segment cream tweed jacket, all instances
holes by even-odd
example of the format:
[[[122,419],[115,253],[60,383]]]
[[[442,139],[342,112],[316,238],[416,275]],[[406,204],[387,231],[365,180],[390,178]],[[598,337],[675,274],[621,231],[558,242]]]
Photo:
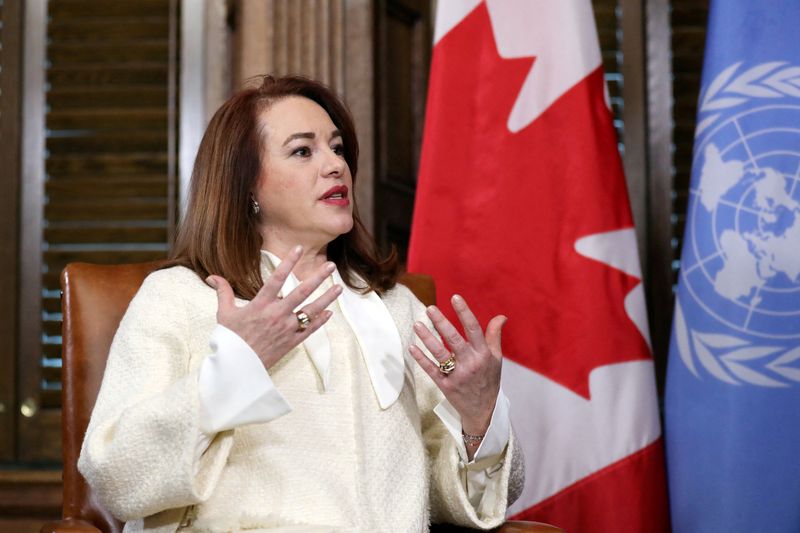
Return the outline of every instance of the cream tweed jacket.
[[[301,344],[268,370],[274,383],[294,409],[290,413],[267,423],[243,426],[216,434],[202,456],[197,451],[200,410],[198,384],[199,365],[210,352],[209,338],[216,325],[217,295],[195,273],[180,266],[150,274],[126,311],[112,345],[100,393],[88,427],[78,466],[107,509],[126,523],[125,531],[233,531],[266,529],[272,531],[358,531],[427,532],[431,520],[488,529],[502,523],[506,507],[522,487],[522,461],[513,437],[489,477],[489,485],[476,509],[469,501],[465,481],[466,469],[454,441],[432,409],[443,399],[439,389],[410,357],[406,358],[405,382],[399,399],[383,411],[377,403],[357,342],[337,306],[326,328],[332,347],[332,390],[325,390]],[[382,297],[400,332],[404,353],[414,338],[412,325],[415,320],[426,321],[423,305],[401,284]]]

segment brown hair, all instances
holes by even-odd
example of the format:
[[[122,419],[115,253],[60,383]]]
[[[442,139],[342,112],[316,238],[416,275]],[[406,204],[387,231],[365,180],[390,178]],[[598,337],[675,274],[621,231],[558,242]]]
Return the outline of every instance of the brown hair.
[[[187,209],[178,232],[170,266],[181,265],[191,269],[204,279],[211,274],[221,275],[229,282],[237,295],[251,300],[262,286],[260,270],[260,250],[262,241],[257,224],[257,215],[251,211],[251,195],[256,187],[262,166],[262,150],[263,136],[259,121],[260,114],[276,101],[289,96],[302,96],[315,102],[325,109],[337,129],[341,131],[345,157],[355,184],[359,148],[353,121],[346,107],[329,88],[318,82],[299,76],[280,77],[263,76],[261,86],[242,89],[224,103],[211,119],[200,144],[192,175]],[[399,270],[397,255],[394,248],[386,259],[380,260],[374,240],[361,221],[354,197],[353,228],[330,243],[327,248],[328,259],[336,263],[345,283],[356,290],[373,290],[382,293],[395,285]],[[367,288],[357,285],[352,274],[356,274],[368,284]]]

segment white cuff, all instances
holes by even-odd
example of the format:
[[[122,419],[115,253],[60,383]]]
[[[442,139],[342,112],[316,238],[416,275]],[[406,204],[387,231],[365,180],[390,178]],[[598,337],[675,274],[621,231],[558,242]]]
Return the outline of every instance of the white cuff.
[[[473,462],[502,453],[508,443],[510,432],[509,401],[501,388],[498,395],[490,423],[485,435],[473,458]],[[457,444],[457,449],[463,461],[467,463],[467,454],[462,435],[461,416],[446,398],[435,407],[434,411],[443,423]]]
[[[235,333],[222,325],[217,325],[210,338],[211,354],[203,361],[199,373],[200,417],[200,430],[207,434],[213,434],[243,425],[268,422],[290,412],[292,408],[276,388],[262,362],[248,344]]]
[[[489,479],[498,469],[499,460],[509,441],[510,431],[509,401],[501,388],[496,401],[490,424],[482,441],[471,462],[468,462],[466,447],[463,441],[462,432],[461,417],[454,407],[445,399],[435,407],[434,411],[443,423],[455,441],[458,452],[464,465],[470,465],[482,460],[496,456],[497,460],[483,469],[467,469],[465,490],[468,498],[475,509],[479,510],[481,502],[484,498]]]

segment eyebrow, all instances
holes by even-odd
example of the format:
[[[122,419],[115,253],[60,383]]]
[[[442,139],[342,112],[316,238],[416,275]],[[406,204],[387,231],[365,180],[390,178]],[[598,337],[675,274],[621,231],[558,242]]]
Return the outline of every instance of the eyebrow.
[[[301,132],[290,135],[284,142],[282,146],[285,146],[295,139],[314,139],[316,135],[312,132]],[[336,128],[331,134],[331,139],[338,137],[342,138],[342,132]]]

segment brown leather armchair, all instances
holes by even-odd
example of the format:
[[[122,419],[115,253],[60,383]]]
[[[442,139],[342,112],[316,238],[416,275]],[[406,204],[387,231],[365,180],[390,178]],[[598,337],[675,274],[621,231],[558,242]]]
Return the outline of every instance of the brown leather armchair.
[[[122,531],[122,523],[117,520],[97,501],[93,492],[76,468],[83,439],[101,382],[110,345],[119,323],[131,300],[146,276],[161,264],[156,262],[124,265],[98,265],[79,263],[68,264],[61,276],[63,324],[62,329],[63,350],[62,403],[63,479],[64,484],[62,520],[45,524],[40,533],[95,532],[116,533]],[[407,275],[402,280],[423,302],[432,303],[436,300],[433,281],[429,276]],[[562,530],[551,526],[529,522],[509,522],[497,530],[507,533],[540,532],[557,532]],[[435,526],[434,531],[459,531],[451,526]]]

